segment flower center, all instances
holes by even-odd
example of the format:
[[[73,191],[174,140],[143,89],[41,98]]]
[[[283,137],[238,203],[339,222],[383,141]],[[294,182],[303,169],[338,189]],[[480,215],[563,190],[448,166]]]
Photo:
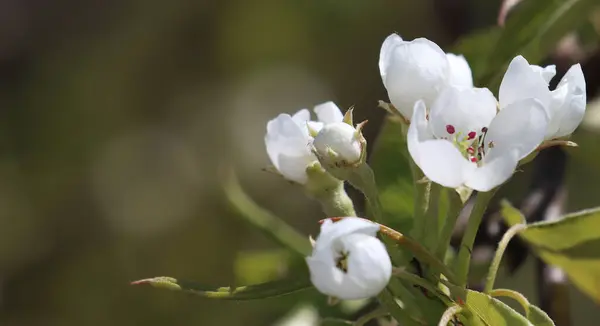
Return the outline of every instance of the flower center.
[[[342,251],[339,253],[339,257],[336,258],[336,267],[340,270],[345,273],[347,273],[348,269],[348,259],[349,253],[344,251]]]
[[[485,155],[485,145],[486,139],[485,139],[488,129],[487,127],[483,127],[480,132],[474,131],[469,131],[465,133],[460,131],[456,132],[456,128],[452,125],[446,125],[446,131],[453,136],[448,139],[444,137],[442,138],[449,140],[456,146],[466,159],[471,162],[479,164]],[[491,149],[494,145],[493,141],[489,141],[488,147]]]

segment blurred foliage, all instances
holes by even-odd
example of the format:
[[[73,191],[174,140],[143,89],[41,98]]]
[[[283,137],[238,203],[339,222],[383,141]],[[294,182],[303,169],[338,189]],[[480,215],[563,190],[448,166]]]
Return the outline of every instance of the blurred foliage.
[[[327,306],[324,298],[311,290],[263,301],[238,303],[204,300],[127,285],[132,280],[154,275],[168,275],[215,284],[234,284],[251,275],[236,275],[248,260],[234,261],[242,252],[268,250],[276,247],[239,220],[222,197],[217,170],[224,164],[234,164],[241,173],[242,181],[257,202],[306,234],[316,234],[321,214],[317,205],[304,197],[302,192],[259,170],[267,163],[263,141],[265,122],[277,113],[293,111],[332,99],[342,107],[356,106],[357,121],[368,116],[367,138],[373,140],[383,113],[375,109],[377,99],[387,99],[376,66],[381,41],[394,30],[407,39],[424,35],[445,47],[453,38],[439,21],[432,1],[241,0],[115,1],[0,1],[0,115],[0,178],[0,325],[269,325],[301,302],[313,301],[325,316],[342,319],[361,306]],[[574,138],[585,149],[574,152],[570,173],[571,209],[596,205],[600,173],[600,155],[595,148],[596,130],[581,131]],[[410,217],[411,188],[394,182],[410,175],[408,170],[395,169],[396,177],[377,176],[388,212]],[[471,1],[471,27],[491,28],[499,3]],[[574,292],[576,325],[593,325],[598,309]],[[465,39],[474,46],[465,50],[477,77],[486,66],[471,55],[475,49],[491,50],[480,41],[493,43],[497,39],[484,33],[480,40]],[[385,125],[383,133],[390,143],[376,146],[403,147],[393,138],[394,128]],[[507,287],[525,289],[534,282],[518,275]],[[399,229],[411,227],[409,219],[402,219]],[[512,187],[517,188],[527,179],[521,176]],[[373,157],[375,166],[389,164]],[[407,160],[397,155],[398,165]],[[396,198],[389,188],[402,194]]]

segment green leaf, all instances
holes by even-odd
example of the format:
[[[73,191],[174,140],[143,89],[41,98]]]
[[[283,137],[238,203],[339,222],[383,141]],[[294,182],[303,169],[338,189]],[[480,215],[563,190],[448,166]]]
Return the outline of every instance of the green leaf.
[[[414,192],[410,168],[408,162],[407,146],[403,136],[402,125],[398,122],[387,119],[384,123],[373,148],[369,163],[375,174],[375,179],[379,191],[379,195],[382,207],[383,220],[395,222],[388,226],[405,233],[411,229],[413,221],[413,198]]]
[[[501,326],[505,325],[509,326],[526,325],[532,325],[527,319],[504,303],[488,295],[478,292],[470,290],[467,290],[465,306],[473,315],[470,320],[472,325]]]
[[[600,226],[600,207],[568,215],[558,221],[536,223],[528,225],[519,235],[528,242],[536,254],[548,263],[562,268],[568,275],[571,281],[582,291],[600,303]]]
[[[491,296],[496,297],[507,297],[512,299],[518,302],[523,308],[525,312],[526,318],[535,326],[556,326],[552,320],[546,313],[536,306],[531,304],[521,293],[512,290],[506,289],[494,289],[490,294]]]
[[[536,64],[546,58],[549,52],[553,50],[559,40],[569,32],[576,30],[586,23],[585,17],[600,3],[596,0],[524,0],[511,11],[504,28],[498,27],[469,36],[459,41],[453,51],[457,53],[464,53],[472,66],[475,80],[478,85],[484,85],[496,92],[508,64],[516,55],[522,55],[532,64]]]
[[[501,210],[503,216],[509,227],[511,227],[518,224],[525,224],[526,222],[525,218],[521,212],[510,204],[507,200],[502,200],[501,205],[502,209]]]
[[[231,300],[247,300],[262,299],[290,294],[291,293],[307,289],[311,287],[311,283],[307,273],[302,276],[292,277],[275,281],[253,285],[234,287],[217,287],[205,286],[192,281],[179,280],[171,277],[156,277],[137,281],[130,283],[134,285],[148,284],[157,288],[186,292],[212,299]]]

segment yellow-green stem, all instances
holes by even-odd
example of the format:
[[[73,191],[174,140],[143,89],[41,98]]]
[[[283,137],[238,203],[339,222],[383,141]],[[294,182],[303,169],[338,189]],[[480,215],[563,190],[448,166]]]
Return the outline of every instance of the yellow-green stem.
[[[476,201],[468,220],[466,229],[462,239],[457,260],[456,263],[455,268],[457,280],[457,284],[463,287],[466,287],[468,279],[468,275],[470,266],[471,256],[475,239],[485,211],[489,203],[495,192],[495,190],[487,192],[481,192],[477,193]]]
[[[527,227],[523,224],[517,224],[508,229],[504,235],[499,243],[493,259],[490,265],[485,284],[483,293],[490,293],[493,289],[496,277],[503,255],[508,244],[512,238],[522,230]]]

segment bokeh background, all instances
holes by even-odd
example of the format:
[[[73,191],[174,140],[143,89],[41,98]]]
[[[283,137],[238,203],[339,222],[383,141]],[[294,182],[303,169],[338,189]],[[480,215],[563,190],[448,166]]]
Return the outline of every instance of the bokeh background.
[[[266,122],[280,112],[291,112],[333,99],[341,108],[355,107],[356,120],[368,117],[367,136],[373,140],[384,115],[376,101],[387,97],[376,66],[382,40],[393,31],[408,39],[424,36],[447,48],[464,33],[494,25],[501,1],[420,0],[181,0],[173,1],[113,0],[1,0],[0,9],[0,325],[273,325],[298,297],[239,303],[214,301],[143,287],[129,287],[130,281],[146,277],[164,275],[222,285],[243,282],[245,273],[263,274],[261,262],[240,264],[253,252],[278,248],[242,221],[223,199],[221,173],[234,166],[246,190],[256,201],[308,235],[318,233],[319,205],[305,197],[301,190],[262,170],[269,162],[263,144]],[[572,158],[568,169],[569,211],[600,204],[600,153],[598,149],[595,117],[574,136],[582,148],[568,151]],[[591,318],[599,318],[598,307],[572,289],[577,325],[595,325]],[[501,284],[532,293],[530,272],[521,268],[519,276],[504,279]]]

